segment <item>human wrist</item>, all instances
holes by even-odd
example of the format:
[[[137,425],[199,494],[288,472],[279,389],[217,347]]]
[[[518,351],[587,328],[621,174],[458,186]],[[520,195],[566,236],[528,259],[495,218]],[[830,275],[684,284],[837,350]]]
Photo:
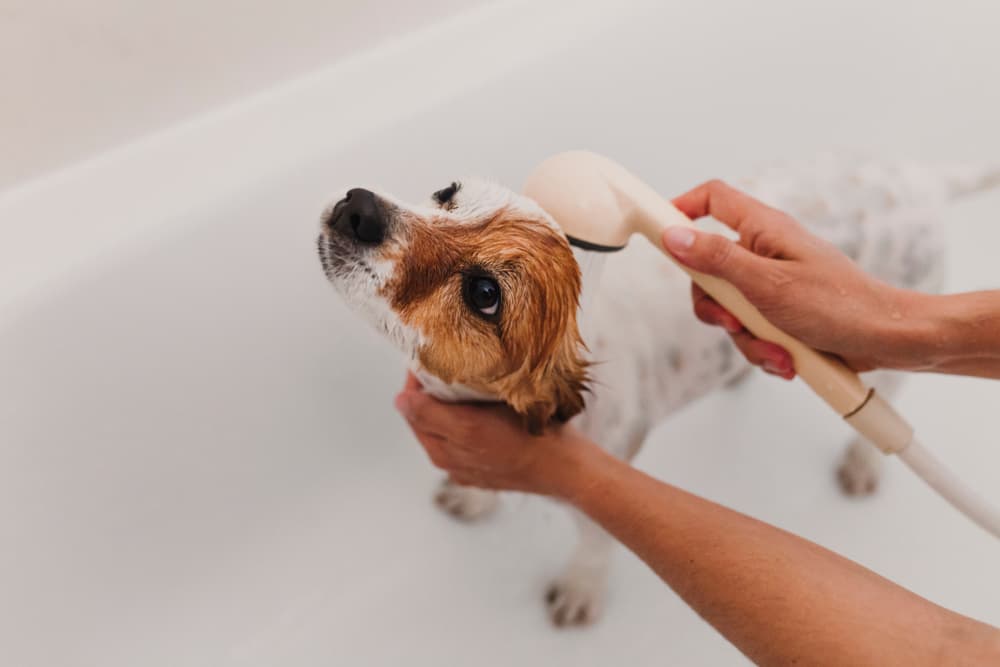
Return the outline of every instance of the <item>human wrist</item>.
[[[538,492],[574,504],[588,491],[601,468],[601,462],[607,455],[601,448],[575,430],[568,430],[558,436],[556,455],[545,457],[545,467],[537,472],[540,482]]]
[[[942,323],[938,315],[940,304],[936,302],[935,296],[884,285],[885,292],[880,299],[883,311],[882,315],[870,322],[871,328],[866,336],[871,346],[870,355],[875,367],[910,371],[923,370],[935,363],[934,341],[940,338]]]
[[[962,347],[959,309],[950,300],[954,298],[899,289],[885,285],[881,300],[883,315],[869,321],[869,327],[864,336],[868,342],[870,359],[876,368],[911,371],[925,371],[939,369],[955,351]]]
[[[974,292],[950,295],[922,295],[922,310],[919,340],[919,346],[925,361],[921,369],[947,372],[965,366],[971,361],[1000,357],[1000,291]]]

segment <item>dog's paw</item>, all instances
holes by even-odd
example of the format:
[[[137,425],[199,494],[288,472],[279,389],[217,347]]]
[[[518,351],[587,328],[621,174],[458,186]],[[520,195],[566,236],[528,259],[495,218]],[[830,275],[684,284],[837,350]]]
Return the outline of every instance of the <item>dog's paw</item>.
[[[434,502],[444,512],[455,518],[466,521],[473,521],[487,517],[497,509],[499,502],[497,492],[459,485],[446,478],[441,483],[434,494]]]
[[[555,580],[546,591],[545,600],[550,618],[553,624],[558,627],[581,626],[590,624],[598,619],[603,609],[605,586],[604,578],[587,575],[567,574]]]
[[[876,452],[871,446],[863,442],[854,442],[847,450],[836,472],[837,478],[842,491],[849,496],[867,496],[872,494],[877,490],[880,477],[881,468],[880,453]]]

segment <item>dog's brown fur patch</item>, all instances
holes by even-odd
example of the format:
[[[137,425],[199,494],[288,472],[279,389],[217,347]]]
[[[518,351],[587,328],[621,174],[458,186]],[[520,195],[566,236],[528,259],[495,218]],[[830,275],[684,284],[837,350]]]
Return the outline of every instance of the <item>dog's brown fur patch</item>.
[[[457,383],[498,396],[526,418],[529,428],[537,432],[553,419],[565,421],[583,410],[587,373],[576,317],[581,281],[579,268],[564,237],[548,225],[501,211],[486,222],[459,224],[413,217],[407,221],[404,244],[388,251],[386,258],[394,261],[395,272],[382,291],[404,323],[418,329],[425,340],[417,352],[423,367],[446,382]],[[502,292],[499,321],[490,322],[470,311],[463,297],[463,276],[470,271],[484,271],[496,279]]]

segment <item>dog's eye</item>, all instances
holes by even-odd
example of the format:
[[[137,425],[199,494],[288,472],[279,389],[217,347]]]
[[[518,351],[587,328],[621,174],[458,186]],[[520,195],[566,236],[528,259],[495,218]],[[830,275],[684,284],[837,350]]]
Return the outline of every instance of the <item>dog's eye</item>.
[[[453,182],[447,187],[437,191],[433,194],[433,198],[440,206],[445,206],[451,203],[454,196],[461,188],[461,184],[457,182]]]
[[[465,288],[466,299],[470,307],[479,314],[487,318],[494,318],[498,314],[501,294],[498,283],[493,278],[478,276],[473,276],[466,279]]]

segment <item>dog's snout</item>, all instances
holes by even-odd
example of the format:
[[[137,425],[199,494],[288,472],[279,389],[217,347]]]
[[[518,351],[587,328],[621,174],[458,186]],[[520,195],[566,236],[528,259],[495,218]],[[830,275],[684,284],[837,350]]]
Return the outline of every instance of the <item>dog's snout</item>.
[[[383,241],[386,233],[386,221],[373,192],[360,188],[355,188],[348,191],[344,199],[330,222],[332,228],[363,243],[377,245]]]

